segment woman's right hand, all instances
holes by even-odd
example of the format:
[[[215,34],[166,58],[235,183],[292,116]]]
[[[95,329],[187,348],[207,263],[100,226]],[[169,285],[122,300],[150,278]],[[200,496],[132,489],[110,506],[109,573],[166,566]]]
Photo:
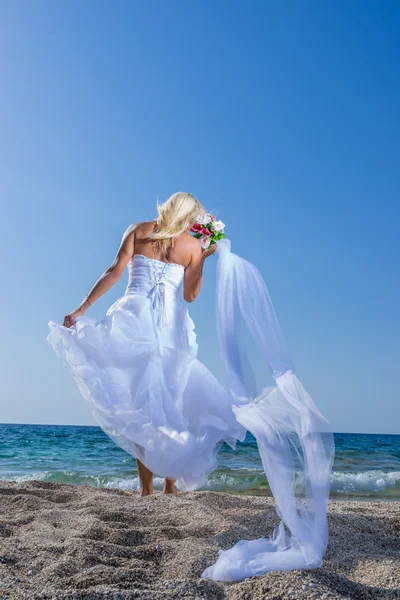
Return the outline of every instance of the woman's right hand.
[[[75,324],[75,320],[76,318],[81,316],[85,313],[85,309],[81,308],[79,308],[74,311],[68,314],[64,317],[63,325],[68,328]]]
[[[204,259],[213,254],[216,250],[216,244],[212,244],[208,249],[204,250],[202,250],[202,256]]]

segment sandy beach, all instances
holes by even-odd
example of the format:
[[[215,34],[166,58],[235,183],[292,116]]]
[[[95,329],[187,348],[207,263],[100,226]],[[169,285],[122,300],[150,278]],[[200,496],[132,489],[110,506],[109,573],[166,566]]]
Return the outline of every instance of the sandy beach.
[[[272,498],[212,492],[181,493],[178,497],[164,496],[158,491],[152,497],[141,498],[137,492],[34,481],[24,483],[0,482],[0,596],[1,600],[46,598],[113,599],[269,600],[318,598],[385,599],[400,598],[400,502],[331,501],[329,507],[330,541],[322,568],[311,571],[273,572],[237,583],[218,583],[199,578],[203,569],[214,561],[220,549],[226,549],[242,538],[250,539],[269,534],[278,522]]]

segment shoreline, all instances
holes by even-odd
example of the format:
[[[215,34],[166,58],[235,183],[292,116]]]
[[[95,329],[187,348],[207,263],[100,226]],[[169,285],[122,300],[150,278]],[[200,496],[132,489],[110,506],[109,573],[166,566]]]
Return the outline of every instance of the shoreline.
[[[396,496],[372,494],[356,494],[331,492],[329,501],[333,502],[337,501],[342,502],[386,502],[390,503],[395,502],[400,502],[400,497]],[[58,485],[71,485],[75,487],[86,487],[99,490],[103,489],[112,490],[119,490],[131,492],[136,495],[140,490],[136,488],[101,485],[97,486],[87,483],[68,483],[38,479],[0,479],[0,484],[14,483],[18,485],[28,484],[32,482],[47,483]],[[201,492],[206,492],[222,494],[227,494],[233,496],[238,496],[264,498],[274,499],[272,493],[263,489],[261,490],[244,490],[222,489],[205,488],[194,491],[194,493]],[[155,481],[154,490],[154,494],[159,494],[163,487],[163,479],[159,478],[160,482]],[[184,494],[189,493],[184,491],[178,490],[179,494]]]
[[[251,539],[270,535],[279,521],[272,497],[210,491],[180,492],[178,496],[165,496],[157,490],[153,496],[143,498],[135,491],[29,480],[22,482],[0,481],[0,600],[55,599],[74,598],[89,600],[97,598],[155,600],[165,599],[226,600],[332,599],[400,599],[400,501],[381,499],[344,500],[332,498],[328,507],[329,542],[322,566],[318,569],[275,572],[233,583],[214,582],[199,578],[202,571],[216,559],[219,549],[227,549],[240,539]]]
[[[86,487],[96,489],[103,489],[127,491],[138,494],[139,488],[135,487],[102,484],[104,485],[93,485],[92,483],[80,482],[74,482],[54,481],[47,479],[22,477],[14,478],[12,476],[9,478],[0,478],[0,484],[13,483],[23,485],[32,482],[47,483],[59,485],[70,485],[78,487]],[[400,502],[400,496],[396,494],[390,495],[391,494],[367,493],[361,494],[353,492],[341,493],[331,490],[330,497],[330,501],[359,502]],[[198,492],[208,492],[226,494],[234,496],[273,498],[272,493],[269,488],[254,489],[241,489],[235,490],[230,487],[224,488],[220,487],[214,488],[210,486],[195,491]],[[163,478],[154,475],[154,492],[159,493],[163,488]],[[139,481],[138,474],[134,473],[134,478]],[[179,490],[180,495],[188,492]]]

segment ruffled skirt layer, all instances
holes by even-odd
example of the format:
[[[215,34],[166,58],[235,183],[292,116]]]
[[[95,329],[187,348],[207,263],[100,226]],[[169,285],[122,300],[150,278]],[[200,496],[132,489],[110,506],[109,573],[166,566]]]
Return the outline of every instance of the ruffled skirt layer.
[[[102,322],[86,316],[78,317],[71,329],[50,321],[50,330],[47,341],[70,370],[95,419],[109,437],[123,449],[140,460],[153,472],[164,477],[177,478],[178,487],[189,490],[199,488],[206,480],[208,475],[216,466],[216,455],[220,442],[225,441],[234,448],[236,440],[244,440],[245,430],[237,421],[233,411],[231,397],[207,368],[196,358],[197,346],[193,323],[184,304],[180,303],[170,307],[170,318],[167,326],[160,331],[156,326],[149,298],[138,294],[128,294],[116,301],[110,308]]]

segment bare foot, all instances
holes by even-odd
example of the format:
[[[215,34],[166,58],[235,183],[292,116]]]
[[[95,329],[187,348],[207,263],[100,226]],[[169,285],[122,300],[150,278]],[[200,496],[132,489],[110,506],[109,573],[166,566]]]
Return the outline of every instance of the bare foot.
[[[141,491],[141,495],[142,497],[150,495],[153,495],[153,490],[147,489],[142,489]]]
[[[177,496],[178,495],[178,491],[175,485],[175,480],[165,480],[164,485],[163,493],[166,494],[172,494]]]

